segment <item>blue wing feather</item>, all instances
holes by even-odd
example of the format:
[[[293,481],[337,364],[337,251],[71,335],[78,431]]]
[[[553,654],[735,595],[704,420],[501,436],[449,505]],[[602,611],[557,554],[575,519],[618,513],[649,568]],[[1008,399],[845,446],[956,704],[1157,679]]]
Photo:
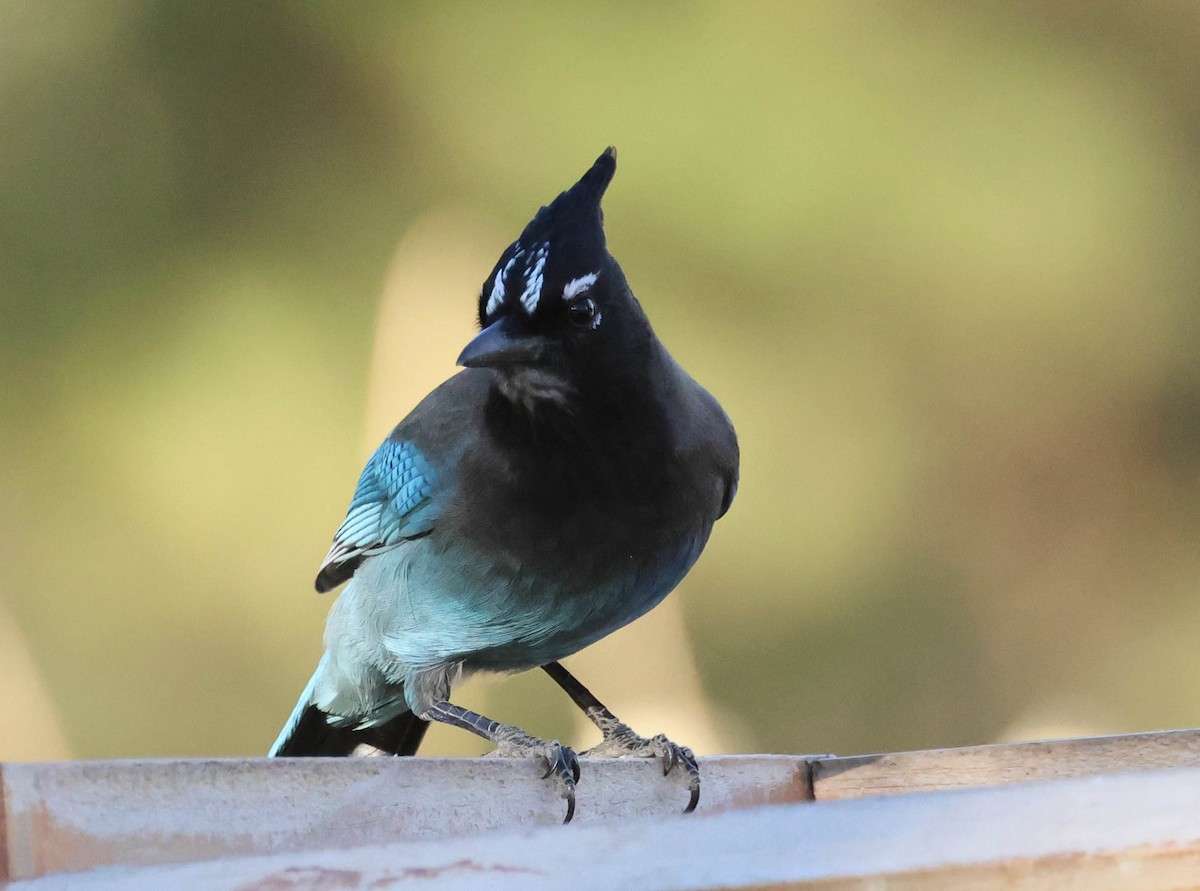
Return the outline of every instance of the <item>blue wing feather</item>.
[[[424,535],[432,530],[436,512],[433,498],[436,474],[418,448],[410,442],[388,439],[373,455],[362,472],[346,517],[334,536],[333,545],[320,566],[316,584],[318,591],[327,591],[349,578],[364,558],[389,550],[404,541]]]

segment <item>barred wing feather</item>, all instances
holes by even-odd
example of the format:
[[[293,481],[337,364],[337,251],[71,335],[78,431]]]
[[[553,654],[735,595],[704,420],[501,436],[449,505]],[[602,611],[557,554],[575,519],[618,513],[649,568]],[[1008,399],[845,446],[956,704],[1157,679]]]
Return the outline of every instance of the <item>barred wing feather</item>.
[[[332,546],[322,563],[316,579],[316,589],[323,593],[349,579],[365,558],[394,548],[402,542],[428,534],[432,530],[435,512],[433,498],[435,474],[418,449],[409,442],[387,440],[375,453],[364,468],[346,517],[335,534]]]

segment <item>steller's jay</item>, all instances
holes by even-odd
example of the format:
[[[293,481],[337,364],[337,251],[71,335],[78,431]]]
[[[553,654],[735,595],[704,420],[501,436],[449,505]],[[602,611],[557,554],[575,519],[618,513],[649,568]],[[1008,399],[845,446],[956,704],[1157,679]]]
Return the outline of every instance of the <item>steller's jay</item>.
[[[572,750],[450,703],[452,683],[470,673],[544,668],[602,731],[603,741],[591,754],[661,757],[666,773],[679,764],[688,776],[691,811],[699,797],[699,772],[692,751],[663,737],[643,738],[621,722],[557,662],[637,618],[659,603],[691,569],[737,489],[739,453],[734,429],[718,402],[677,364],[657,338],[616,260],[607,252],[600,201],[616,170],[616,151],[609,148],[575,185],[541,209],[502,255],[484,284],[477,304],[481,331],[457,358],[465,369],[436,388],[398,425],[369,461],[315,582],[319,593],[349,582],[332,607],[326,626],[324,656],[269,755],[351,755],[360,744],[399,755],[415,754],[430,720],[460,727],[492,741],[501,755],[543,758],[573,813],[579,763]]]

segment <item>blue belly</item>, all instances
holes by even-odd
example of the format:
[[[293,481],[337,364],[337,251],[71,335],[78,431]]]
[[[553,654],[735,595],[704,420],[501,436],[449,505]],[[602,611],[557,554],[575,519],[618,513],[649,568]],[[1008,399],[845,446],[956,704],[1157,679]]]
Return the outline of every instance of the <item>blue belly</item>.
[[[436,542],[431,535],[366,560],[333,609],[327,629],[327,645],[335,649],[353,648],[356,662],[374,666],[380,675],[402,683],[415,673],[460,662],[465,669],[507,671],[533,667],[568,656],[643,615],[674,589],[697,559],[709,535],[707,527],[683,538],[657,559],[619,569],[609,578],[572,585],[569,580],[540,578],[519,566],[498,567],[461,542]]]
[[[707,537],[706,533],[691,540],[657,564],[617,576],[603,583],[580,590],[550,582],[531,599],[541,602],[529,616],[535,620],[512,640],[461,655],[466,669],[509,670],[536,667],[571,655],[640,617],[661,602],[679,583],[697,560]]]

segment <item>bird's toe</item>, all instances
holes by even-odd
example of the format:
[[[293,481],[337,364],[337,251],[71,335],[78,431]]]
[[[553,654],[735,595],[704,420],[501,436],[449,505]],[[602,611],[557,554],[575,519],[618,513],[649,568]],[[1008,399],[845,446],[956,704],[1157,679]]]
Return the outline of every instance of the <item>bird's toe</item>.
[[[555,784],[560,794],[567,802],[567,811],[564,823],[570,822],[575,812],[575,788],[580,776],[579,758],[573,749],[555,740],[542,740],[519,731],[509,734],[499,742],[496,749],[489,753],[492,757],[515,758],[536,758],[544,762],[546,768],[542,778]]]
[[[648,741],[653,754],[657,754],[662,761],[664,777],[680,767],[687,778],[690,800],[683,813],[689,813],[695,810],[699,800],[700,780],[699,766],[693,751],[688,747],[675,743],[661,733]]]
[[[559,788],[560,794],[567,802],[567,811],[563,823],[571,822],[575,809],[575,788],[580,776],[580,767],[578,757],[572,748],[562,745],[555,740],[546,744],[545,750],[542,755],[548,766],[543,778],[548,779],[552,777]]]

